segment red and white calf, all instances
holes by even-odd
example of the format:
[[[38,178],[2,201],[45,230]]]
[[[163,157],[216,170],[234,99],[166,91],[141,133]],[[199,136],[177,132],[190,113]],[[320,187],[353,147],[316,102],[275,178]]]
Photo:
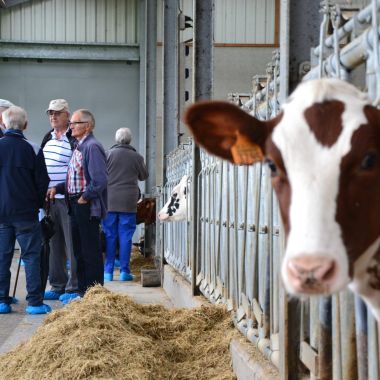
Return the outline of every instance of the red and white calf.
[[[187,219],[187,186],[188,176],[184,175],[179,183],[172,190],[170,198],[159,212],[158,215],[158,219],[161,221],[183,221]]]
[[[195,140],[211,153],[237,164],[251,164],[264,159],[272,171],[272,183],[278,198],[287,239],[285,257],[282,264],[282,276],[286,289],[294,295],[327,295],[341,290],[348,285],[352,291],[362,296],[378,321],[380,321],[380,111],[371,105],[364,94],[348,83],[335,79],[323,79],[302,83],[283,105],[279,115],[268,121],[260,121],[230,103],[222,102],[204,102],[193,105],[186,114],[186,122],[194,135]]]

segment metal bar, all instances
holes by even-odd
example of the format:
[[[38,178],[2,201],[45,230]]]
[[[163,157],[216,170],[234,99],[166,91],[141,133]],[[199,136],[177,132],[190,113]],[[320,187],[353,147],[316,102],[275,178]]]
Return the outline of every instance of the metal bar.
[[[178,22],[177,17],[178,7],[177,0],[163,0],[164,12],[164,24],[163,69],[163,118],[164,150],[163,154],[168,154],[178,146],[178,87],[178,55],[177,51],[178,47],[177,33],[178,27]]]
[[[194,61],[194,72],[193,79],[194,83],[193,100],[209,99],[212,97],[213,85],[213,38],[214,16],[214,0],[195,0],[194,5],[194,53],[193,57]],[[198,187],[197,178],[201,169],[199,148],[193,143],[193,153],[192,155],[193,165],[192,171],[193,185],[194,190]],[[193,193],[192,218],[192,237],[198,236],[197,226],[199,206],[196,201],[195,193]],[[192,260],[194,267],[196,267],[198,246],[193,245],[192,254]],[[193,270],[192,281],[192,291],[193,295],[197,294],[196,281],[196,275]]]
[[[14,42],[0,41],[0,58],[29,59],[54,60],[59,60],[114,61],[124,61],[139,62],[140,58],[139,53],[139,46],[131,44],[127,45],[97,44],[88,44],[78,43],[74,44],[54,43]]]
[[[358,24],[367,24],[370,22],[372,14],[372,5],[369,5],[359,12],[342,26],[338,29],[337,34],[338,39],[340,40],[349,34],[354,31]],[[323,43],[325,47],[329,48],[333,48],[334,44],[334,36],[330,36],[325,39]],[[313,52],[315,56],[320,56],[321,49],[322,43],[321,43],[316,47],[314,48]],[[377,7],[380,7],[380,0],[376,0],[377,2]]]

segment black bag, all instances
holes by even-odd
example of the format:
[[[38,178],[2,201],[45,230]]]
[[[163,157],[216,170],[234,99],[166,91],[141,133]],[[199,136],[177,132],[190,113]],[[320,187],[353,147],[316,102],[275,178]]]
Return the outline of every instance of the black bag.
[[[40,222],[42,232],[42,236],[44,241],[49,241],[54,234],[55,233],[55,229],[54,222],[49,214],[46,214],[42,219]]]
[[[48,278],[49,270],[49,263],[50,249],[49,242],[52,236],[54,235],[55,231],[54,223],[50,215],[50,199],[45,206],[45,215],[40,222],[41,229],[42,233],[42,241],[40,261],[40,268],[41,284],[42,296],[44,296],[46,286]]]

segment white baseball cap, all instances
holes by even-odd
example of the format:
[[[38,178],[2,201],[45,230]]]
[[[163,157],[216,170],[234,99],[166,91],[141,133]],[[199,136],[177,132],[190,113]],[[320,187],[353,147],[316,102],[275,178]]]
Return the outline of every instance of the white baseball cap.
[[[9,101],[5,99],[0,99],[0,107],[3,108],[8,108],[14,105],[14,104]]]
[[[65,99],[56,99],[50,101],[48,108],[46,111],[47,112],[51,110],[54,111],[65,111],[69,112],[69,108],[68,103]]]

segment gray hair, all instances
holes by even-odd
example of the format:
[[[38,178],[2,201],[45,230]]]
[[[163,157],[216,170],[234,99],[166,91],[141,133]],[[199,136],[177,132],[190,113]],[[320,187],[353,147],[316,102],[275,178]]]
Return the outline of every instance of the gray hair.
[[[2,116],[4,124],[7,129],[14,129],[24,131],[27,125],[27,114],[25,110],[20,107],[16,106],[12,106],[2,113]]]
[[[121,128],[116,131],[115,138],[116,143],[121,144],[128,144],[131,142],[132,138],[132,134],[129,128]]]
[[[95,119],[93,115],[89,110],[85,109],[79,109],[75,111],[75,113],[79,112],[81,115],[82,122],[83,121],[87,122],[91,125],[91,129],[94,129],[95,127]]]

